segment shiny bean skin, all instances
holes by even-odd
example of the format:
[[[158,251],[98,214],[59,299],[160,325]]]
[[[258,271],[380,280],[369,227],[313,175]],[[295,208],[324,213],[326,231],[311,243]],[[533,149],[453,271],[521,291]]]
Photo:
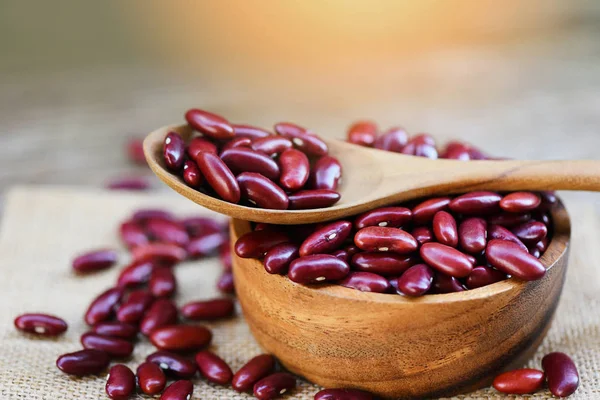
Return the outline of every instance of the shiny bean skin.
[[[457,197],[450,202],[449,207],[453,212],[468,215],[475,215],[490,214],[499,210],[499,204],[502,198],[503,197],[494,192],[486,192],[480,191],[478,192],[471,192]]]
[[[143,259],[138,261],[134,261],[123,269],[120,274],[117,281],[117,286],[123,288],[131,288],[147,282],[150,278],[152,272],[155,267],[155,263],[152,261],[147,259]]]
[[[499,204],[502,209],[507,212],[518,213],[522,213],[534,210],[541,204],[541,198],[537,194],[530,192],[514,192],[507,195],[501,200]]]
[[[541,279],[544,275],[546,270],[543,264],[537,259],[527,252],[522,250],[520,246],[512,242],[494,239],[489,242],[486,248],[486,257],[488,261],[492,266],[505,273],[526,281]]]
[[[163,267],[153,269],[149,283],[149,288],[151,292],[154,297],[171,297],[175,293],[177,286],[175,277],[172,268]]]
[[[365,213],[358,216],[355,220],[354,225],[357,230],[370,226],[391,227],[398,228],[410,222],[412,218],[412,213],[409,208],[401,207],[383,207]]]
[[[434,215],[438,212],[443,210],[447,210],[451,199],[450,197],[440,197],[426,200],[414,207],[412,211],[413,215],[413,222],[418,225],[425,224],[433,220]]]
[[[91,303],[86,312],[84,318],[86,323],[91,326],[109,319],[113,316],[115,310],[123,295],[123,290],[119,288],[111,288],[102,293]]]
[[[135,246],[144,245],[150,242],[146,234],[144,229],[137,223],[133,221],[126,221],[120,225],[119,232],[120,238],[123,243],[130,249],[137,247]]]
[[[575,392],[579,385],[579,375],[576,366],[569,356],[560,352],[553,352],[543,357],[542,362],[542,367],[546,375],[548,387],[553,395],[560,397],[565,397],[569,396]]]
[[[214,190],[221,199],[233,203],[238,203],[240,199],[240,189],[233,173],[227,166],[216,154],[205,152],[201,152],[196,159],[197,164],[208,185]]]
[[[175,132],[169,132],[165,138],[163,149],[164,162],[168,169],[172,171],[179,171],[182,167],[184,162],[185,156],[185,142],[179,134]]]
[[[435,141],[430,135],[426,134],[420,134],[411,138],[403,148],[401,152],[403,154],[418,156],[433,159],[438,159],[438,154],[435,145]]]
[[[538,250],[539,249],[534,248],[530,250],[529,249],[529,253],[533,256],[538,259],[540,258],[542,253]]]
[[[169,325],[154,329],[150,335],[149,338],[154,346],[161,350],[174,351],[189,351],[198,349],[208,345],[212,339],[212,332],[203,326],[195,325]]]
[[[294,146],[308,155],[320,156],[324,156],[328,154],[328,147],[326,143],[318,137],[309,133],[303,128],[293,124],[287,123],[279,123],[275,125],[275,129],[278,134],[291,140]]]
[[[507,275],[502,272],[485,266],[479,266],[474,268],[470,275],[468,276],[466,281],[466,285],[468,289],[474,289],[485,286],[507,279]]]
[[[367,227],[362,229],[357,232],[354,238],[355,245],[361,249],[367,251],[394,252],[400,254],[407,254],[415,251],[418,247],[418,242],[408,233],[398,228],[382,227]]]
[[[301,151],[294,149],[287,149],[279,156],[279,164],[281,167],[281,173],[279,182],[282,187],[290,191],[296,191],[302,188],[309,178],[310,169],[308,157]]]
[[[218,115],[199,109],[189,109],[185,115],[185,119],[192,128],[209,137],[215,139],[226,139],[234,137],[235,133],[233,128],[226,119]]]
[[[262,258],[265,253],[276,245],[289,242],[289,238],[285,233],[276,231],[266,230],[261,230],[259,231],[254,231],[246,233],[236,241],[234,248],[235,253],[242,258]]]
[[[411,235],[415,238],[420,245],[433,241],[434,237],[433,232],[429,227],[422,226],[414,228],[411,232]]]
[[[453,141],[453,142],[448,143],[445,149],[440,156],[440,158],[461,160],[466,161],[471,159],[469,151],[469,146],[464,143],[460,142]]]
[[[221,155],[226,150],[238,147],[244,147],[248,148],[251,147],[252,143],[252,139],[248,137],[234,137],[236,138],[230,140],[224,145],[223,146],[221,150]]]
[[[285,192],[271,180],[258,173],[249,172],[245,172],[238,175],[237,179],[241,192],[241,196],[253,204],[261,208],[284,210],[288,208],[289,200]]]
[[[127,400],[135,392],[136,384],[135,374],[126,366],[121,364],[111,366],[107,380],[105,390],[109,398],[115,400]]]
[[[249,125],[243,124],[234,124],[232,125],[236,137],[247,137],[253,140],[263,138],[273,134],[261,128]]]
[[[406,270],[397,280],[397,290],[403,294],[414,297],[421,296],[427,292],[430,289],[433,282],[434,272],[430,267],[425,264],[417,264]]]
[[[284,151],[288,149],[292,148],[293,144],[289,139],[279,136],[269,136],[258,140],[254,140],[251,146],[253,150],[261,152],[272,158],[280,154]]]
[[[461,249],[471,254],[480,254],[485,249],[487,242],[487,223],[484,219],[474,217],[466,219],[460,224],[458,234],[459,238],[459,242]]]
[[[236,372],[232,380],[232,385],[235,390],[239,392],[244,392],[252,389],[255,383],[271,373],[275,366],[275,361],[274,357],[268,354],[263,354],[256,356],[249,361]]]
[[[116,251],[109,249],[102,249],[85,253],[78,256],[73,260],[72,265],[75,272],[80,273],[94,272],[109,268],[117,262],[117,255]]]
[[[349,267],[347,263],[334,256],[326,254],[314,254],[299,258],[291,262],[289,269],[288,276],[293,282],[304,284],[319,283],[329,281],[336,281],[345,278],[349,272]]]
[[[127,357],[131,355],[133,351],[133,344],[127,340],[119,338],[100,335],[90,332],[89,332],[82,335],[80,340],[82,345],[85,349],[93,349],[102,351],[113,357]]]
[[[233,274],[230,272],[224,272],[220,277],[217,282],[217,288],[220,292],[228,294],[234,294],[235,292],[235,287],[234,283]]]
[[[354,268],[361,271],[374,273],[385,276],[398,276],[409,268],[417,263],[417,259],[415,257],[386,252],[375,252],[371,253],[367,252],[361,252],[352,256],[351,263]]]
[[[444,274],[437,272],[434,277],[433,286],[432,291],[436,293],[448,293],[461,292],[465,290],[463,286],[457,278]]]
[[[537,193],[541,196],[542,204],[543,204],[547,206],[550,206],[556,203],[557,203],[558,199],[554,191],[542,191]]]
[[[294,136],[300,134],[307,134],[308,130],[305,128],[296,124],[289,122],[281,122],[274,125],[274,129],[279,135],[288,137],[289,136]]]
[[[288,196],[289,202],[289,209],[305,209],[324,208],[329,207],[338,202],[341,196],[338,192],[324,189],[317,189],[315,190],[304,190],[293,193]]]
[[[160,400],[190,400],[193,393],[193,382],[186,380],[180,380],[175,382],[174,382],[165,389],[160,398]]]
[[[57,336],[65,332],[68,328],[68,324],[62,319],[58,317],[46,314],[36,313],[29,313],[27,314],[23,314],[14,319],[14,326],[19,330],[25,332],[48,337]]]
[[[507,394],[529,394],[534,393],[540,389],[543,385],[545,376],[543,372],[535,369],[524,368],[510,371],[501,374],[495,377],[492,386],[500,392]]]
[[[263,261],[265,270],[271,274],[283,274],[287,273],[289,265],[293,260],[299,257],[299,246],[291,243],[282,243],[272,248],[267,252]]]
[[[501,213],[488,217],[487,219],[490,224],[492,224],[510,228],[528,221],[531,220],[531,214],[524,214],[508,213]]]
[[[175,244],[182,247],[186,246],[190,239],[188,234],[183,224],[173,221],[169,221],[161,219],[150,219],[146,224],[146,230],[150,236],[161,242]]]
[[[156,300],[146,312],[143,317],[140,324],[140,330],[144,335],[148,336],[157,328],[173,324],[177,322],[178,312],[174,303],[168,299],[164,298]]]
[[[499,225],[490,225],[488,229],[488,236],[490,240],[494,239],[503,240],[509,241],[517,244],[524,251],[528,251],[528,250],[524,243],[509,230]]]
[[[200,137],[195,137],[188,143],[187,153],[192,160],[196,160],[198,156],[201,152],[209,152],[217,155],[218,150],[216,145],[210,141],[204,138]]]
[[[389,129],[383,134],[376,139],[373,147],[382,150],[400,153],[408,141],[408,136],[406,132],[403,128],[398,127],[394,127]]]
[[[202,234],[191,240],[187,245],[186,250],[190,258],[198,258],[210,255],[214,253],[223,245],[229,242],[229,238],[226,232],[219,231],[214,232],[209,232],[205,234]]]
[[[374,122],[370,121],[358,121],[350,126],[347,133],[347,141],[351,143],[363,146],[369,147],[373,146],[377,136],[378,132],[377,126]]]
[[[209,351],[200,351],[194,357],[201,375],[211,382],[222,385],[228,384],[231,381],[233,374],[230,368],[225,361],[215,354]]]
[[[182,177],[185,183],[189,186],[193,188],[198,188],[203,182],[203,177],[196,163],[192,160],[188,160],[184,162],[183,169],[183,173]]]
[[[350,261],[350,257],[348,253],[345,249],[338,249],[330,254],[338,258],[343,261],[347,262],[348,264]]]
[[[91,349],[85,349],[75,352],[61,355],[56,362],[57,367],[63,372],[72,375],[79,376],[94,375],[99,373],[106,369],[110,362],[110,358],[108,354],[103,351]]]
[[[217,320],[230,317],[234,314],[235,308],[233,300],[229,298],[218,298],[209,300],[188,302],[181,309],[181,313],[186,319],[193,320]]]
[[[388,280],[380,275],[368,272],[360,272],[350,272],[347,277],[337,283],[342,286],[366,292],[384,293],[388,291],[390,287]]]
[[[197,365],[192,361],[180,355],[166,351],[157,351],[147,356],[146,361],[156,364],[163,370],[165,374],[178,378],[187,379],[191,378],[197,373]]]
[[[149,395],[160,394],[166,385],[167,380],[165,375],[161,368],[157,364],[147,361],[138,366],[136,373],[138,385],[143,393]]]
[[[458,231],[456,221],[453,216],[449,213],[445,211],[439,211],[434,215],[433,224],[433,229],[434,235],[439,243],[452,247],[457,247],[459,239],[458,236]]]
[[[296,379],[294,375],[284,372],[276,373],[263,378],[254,385],[253,392],[254,396],[260,400],[265,400],[274,399],[282,396],[295,388],[296,384]]]
[[[335,158],[331,156],[325,156],[318,159],[313,166],[310,178],[310,186],[315,189],[337,190],[338,186],[341,182],[342,176],[342,167],[339,161]]]
[[[150,243],[146,245],[136,247],[132,251],[132,257],[134,261],[147,260],[153,260],[159,263],[165,263],[171,265],[178,263],[186,259],[187,253],[185,249],[175,244],[169,243],[162,243],[156,242],[154,243]]]
[[[154,301],[154,296],[146,290],[138,290],[130,293],[126,300],[120,306],[117,312],[117,320],[124,323],[132,323],[134,324],[140,321],[147,309],[151,306]]]
[[[523,224],[516,226],[510,230],[526,245],[530,244],[534,244],[538,242],[546,237],[548,233],[547,227],[543,223],[536,221],[530,221]]]
[[[316,231],[303,241],[299,249],[300,256],[305,256],[313,254],[328,253],[340,248],[344,242],[349,236],[352,231],[352,222],[342,220],[331,223],[329,223]]]
[[[102,336],[106,336],[124,339],[128,340],[132,340],[136,337],[138,332],[138,328],[134,325],[126,323],[110,321],[108,322],[102,322],[95,325],[92,329],[94,333]]]
[[[279,165],[270,157],[258,151],[248,148],[238,147],[223,151],[220,156],[222,160],[233,173],[237,175],[243,172],[253,172],[258,173],[271,180],[277,180],[280,176],[281,173]]]
[[[361,390],[355,389],[324,389],[315,394],[314,400],[377,400],[377,397],[367,392]]]
[[[420,254],[423,260],[430,266],[438,271],[450,276],[460,278],[468,276],[471,272],[473,268],[473,263],[465,254],[454,248],[438,243],[425,243],[420,250]]]
[[[549,242],[547,237],[536,243],[535,248],[537,249],[542,253],[546,251]]]

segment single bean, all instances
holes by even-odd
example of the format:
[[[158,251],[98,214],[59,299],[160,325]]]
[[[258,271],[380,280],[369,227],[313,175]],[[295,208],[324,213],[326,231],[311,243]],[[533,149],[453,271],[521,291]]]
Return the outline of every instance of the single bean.
[[[175,293],[177,286],[175,277],[172,268],[163,267],[153,269],[149,283],[149,288],[151,292],[154,297],[171,297]]]
[[[310,180],[310,186],[315,189],[337,190],[338,186],[341,182],[342,178],[342,167],[339,161],[335,158],[331,156],[322,156],[314,164],[309,180]]]
[[[201,348],[209,344],[212,339],[212,332],[203,326],[195,325],[169,325],[154,329],[148,337],[154,346],[161,350],[174,351],[189,351]]]
[[[537,193],[541,196],[542,204],[549,206],[556,204],[558,200],[554,191],[541,191]]]
[[[523,251],[528,251],[527,247],[523,243],[519,238],[507,229],[499,225],[491,225],[488,229],[488,235],[490,240],[495,239],[509,241],[517,244]]]
[[[180,380],[175,382],[174,382],[165,389],[160,398],[160,400],[190,400],[193,393],[193,382],[186,380]]]
[[[138,385],[143,393],[149,395],[160,394],[166,385],[167,380],[165,375],[161,368],[157,364],[147,361],[138,366],[136,373]]]
[[[266,137],[272,135],[271,133],[261,128],[255,127],[250,125],[240,124],[233,124],[232,126],[234,130],[236,137],[247,137],[251,139],[258,139]]]
[[[542,362],[542,366],[547,378],[548,387],[553,395],[560,397],[568,397],[576,391],[579,385],[579,375],[576,366],[570,357],[564,353],[558,352],[553,352],[543,357]]]
[[[233,300],[229,298],[217,298],[209,300],[188,302],[181,309],[181,314],[186,318],[190,320],[216,320],[226,318],[232,316],[235,310],[235,306]]]
[[[296,124],[288,122],[281,122],[274,125],[274,129],[277,134],[284,136],[292,136],[300,134],[307,134],[308,130],[305,128]]]
[[[355,245],[361,249],[367,251],[374,251],[385,252],[389,251],[401,254],[407,254],[415,251],[418,247],[418,242],[408,233],[400,229],[388,227],[371,226],[362,229],[357,232],[354,238]]]
[[[457,278],[441,273],[437,272],[434,277],[433,286],[433,292],[443,294],[448,293],[461,292],[465,290],[465,289],[461,283]]]
[[[123,295],[123,290],[119,288],[111,288],[102,293],[92,301],[85,314],[85,321],[88,325],[92,326],[100,322],[106,321],[112,317],[115,310]]]
[[[315,135],[310,134],[303,128],[293,124],[287,123],[279,123],[275,125],[275,130],[278,134],[291,140],[294,145],[300,150],[310,155],[319,156],[323,156],[328,154],[328,147],[325,142]]]
[[[175,244],[169,243],[162,243],[156,242],[141,246],[138,246],[132,250],[132,257],[134,261],[149,260],[153,260],[158,263],[164,263],[170,265],[176,264],[186,259],[187,253],[185,249]]]
[[[119,338],[99,335],[100,334],[89,332],[82,335],[80,341],[82,345],[85,349],[93,349],[102,351],[113,357],[127,357],[131,355],[133,351],[133,344],[127,340]]]
[[[280,176],[280,169],[278,164],[270,157],[258,151],[248,148],[238,147],[223,151],[220,156],[222,160],[233,173],[237,175],[243,172],[253,172],[258,173],[272,180],[277,180]]]
[[[503,272],[484,266],[478,266],[473,269],[471,273],[467,278],[466,285],[468,289],[474,289],[492,284],[504,280],[508,277]]]
[[[538,242],[546,237],[548,233],[547,227],[541,222],[533,221],[529,221],[515,227],[510,230],[525,244],[533,244]]]
[[[286,274],[290,263],[294,260],[299,257],[299,246],[291,243],[282,243],[271,248],[266,254],[263,263],[266,271],[271,274]]]
[[[338,282],[339,285],[350,288],[366,292],[384,293],[388,291],[390,287],[388,280],[382,276],[369,272],[350,272],[346,278]]]
[[[224,272],[220,277],[217,282],[217,288],[220,292],[228,294],[234,294],[235,292],[235,285],[233,275],[231,272]]]
[[[375,395],[361,390],[355,389],[324,389],[315,394],[314,400],[376,400],[378,399]]]
[[[347,141],[351,143],[363,146],[369,147],[373,146],[377,136],[378,132],[377,126],[374,122],[370,121],[358,121],[350,126],[347,133]]]
[[[412,209],[414,223],[418,225],[423,225],[427,223],[432,221],[435,214],[440,211],[449,209],[447,208],[452,198],[446,197],[439,197],[426,200],[420,203]]]
[[[450,276],[461,278],[469,275],[473,268],[473,262],[465,254],[454,248],[438,243],[425,243],[420,250],[420,254],[423,260],[430,266],[438,271]]]
[[[539,250],[541,253],[545,252],[548,246],[549,242],[548,237],[545,237],[540,241],[535,244],[535,248]]]
[[[454,141],[447,144],[445,149],[440,156],[440,158],[461,160],[463,161],[467,161],[471,159],[468,145],[464,143]]]
[[[158,365],[164,372],[166,374],[177,378],[186,379],[192,378],[197,373],[197,365],[192,361],[180,355],[166,351],[157,351],[147,356],[146,361]]]
[[[546,270],[543,264],[537,259],[527,252],[522,250],[520,246],[512,242],[494,239],[489,242],[486,248],[486,257],[488,261],[492,266],[505,273],[521,279],[528,281],[540,279],[545,275]]]
[[[123,243],[130,249],[137,247],[135,246],[144,245],[150,242],[143,228],[137,223],[133,221],[126,221],[120,225],[119,232],[120,238]]]
[[[370,226],[391,227],[399,228],[408,223],[412,220],[412,213],[409,208],[401,207],[383,207],[365,213],[358,216],[353,224],[357,230]]]
[[[493,387],[500,392],[507,394],[529,394],[534,393],[542,387],[545,377],[543,372],[535,369],[524,368],[506,372],[496,376],[493,382]]]
[[[510,228],[528,221],[531,220],[531,214],[525,213],[527,214],[505,213],[501,213],[491,216],[487,218],[488,222],[491,224],[497,225]]]
[[[63,372],[72,375],[79,376],[92,375],[97,374],[104,370],[110,363],[110,358],[108,354],[103,351],[91,349],[86,349],[75,352],[64,354],[59,357],[56,362],[57,367]]]
[[[117,286],[123,288],[129,288],[137,286],[147,282],[150,278],[152,271],[156,266],[154,261],[146,259],[143,259],[138,261],[134,261],[123,269],[120,274],[117,281]]]
[[[215,354],[206,350],[197,353],[194,357],[201,375],[205,377],[209,381],[218,384],[223,385],[227,384],[231,381],[233,374],[230,368],[225,361]]]
[[[261,258],[269,250],[275,246],[289,241],[288,235],[282,232],[269,230],[260,230],[246,233],[236,241],[234,248],[236,254],[242,258]]]
[[[106,392],[109,398],[115,400],[127,400],[135,392],[136,384],[135,374],[126,366],[121,363],[110,368],[105,389]]]
[[[132,138],[128,140],[126,147],[126,152],[129,159],[132,162],[139,165],[147,165],[143,149],[143,139],[139,138]]]
[[[481,218],[472,217],[466,219],[460,224],[458,233],[460,246],[463,250],[471,254],[480,254],[485,249],[487,242],[487,222]]]
[[[411,231],[411,235],[415,238],[420,245],[433,241],[434,237],[433,231],[428,227],[424,226],[420,226],[415,228]]]
[[[144,177],[125,177],[121,178],[116,178],[111,180],[106,183],[106,188],[112,190],[128,190],[141,191],[149,189],[151,186],[150,182]]]
[[[216,154],[206,152],[202,152],[197,155],[196,161],[201,172],[209,186],[214,190],[221,199],[233,203],[238,203],[240,199],[240,189],[233,173],[227,166]]]
[[[138,290],[130,293],[126,301],[121,304],[117,312],[117,320],[124,323],[136,323],[140,321],[147,309],[151,306],[154,301],[152,294],[145,290]]]
[[[499,204],[502,209],[507,212],[518,213],[522,213],[534,210],[541,204],[541,198],[537,194],[530,192],[514,192],[507,195],[501,200]]]
[[[29,313],[27,314],[23,314],[15,318],[14,325],[18,330],[29,333],[50,337],[59,335],[65,332],[68,328],[68,324],[62,319],[58,317],[46,314],[36,313]]]
[[[289,202],[288,197],[284,191],[272,181],[259,173],[245,172],[238,175],[237,179],[241,192],[241,196],[246,199],[251,203],[261,208],[284,210],[288,208]]]
[[[403,294],[415,297],[424,295],[431,287],[433,282],[434,272],[430,267],[425,264],[417,264],[407,269],[397,280],[397,290]]]
[[[341,197],[339,193],[331,190],[321,189],[314,190],[302,190],[289,195],[289,209],[305,209],[324,208],[329,207],[338,202]]]
[[[110,321],[108,322],[102,322],[97,324],[93,326],[92,331],[98,335],[119,338],[129,340],[133,340],[137,336],[138,330],[137,326],[127,323]]]
[[[249,137],[241,136],[243,137],[237,137],[236,135],[236,137],[230,140],[226,143],[223,146],[221,150],[221,156],[224,151],[225,151],[232,148],[241,147],[250,148],[252,144],[252,139]]]
[[[232,386],[236,391],[241,392],[251,390],[256,382],[268,375],[272,372],[275,366],[275,361],[274,357],[268,354],[263,354],[256,356],[249,361],[236,372],[232,380]]]
[[[336,257],[345,262],[349,263],[351,259],[351,258],[348,253],[345,249],[339,249],[332,252],[330,254]]]
[[[374,147],[378,149],[387,151],[396,152],[400,153],[408,141],[408,136],[406,132],[403,128],[399,127],[393,127],[389,129],[375,140]]]
[[[181,136],[176,132],[169,132],[165,138],[164,142],[163,151],[164,161],[167,168],[175,172],[179,171],[182,167],[184,162],[185,156],[185,143]]]
[[[356,270],[374,273],[385,276],[398,276],[419,261],[416,258],[410,255],[402,255],[386,252],[376,252],[372,253],[366,252],[361,252],[352,256],[351,260],[351,264]]]
[[[294,389],[296,385],[296,379],[292,374],[284,372],[275,373],[263,378],[254,385],[253,395],[260,400],[266,400],[278,398],[287,392]]]
[[[185,115],[185,119],[192,128],[213,139],[226,139],[234,137],[235,133],[233,128],[226,119],[218,115],[199,109],[189,109]]]
[[[187,150],[187,154],[192,160],[196,160],[198,156],[201,152],[209,152],[217,155],[218,150],[216,145],[210,141],[202,137],[195,137],[189,142]]]
[[[550,215],[546,212],[542,212],[538,210],[532,217],[534,219],[545,224],[546,226],[550,228],[552,226],[550,218]]]
[[[207,256],[213,254],[223,245],[228,244],[229,240],[227,233],[221,231],[217,231],[199,235],[188,243],[186,250],[190,258],[197,258]]]
[[[185,183],[189,186],[193,188],[199,188],[203,182],[203,177],[196,163],[192,160],[188,160],[184,162],[182,177]]]
[[[468,215],[480,215],[494,213],[499,210],[499,204],[502,198],[503,197],[494,192],[489,192],[479,191],[477,192],[471,192],[457,197],[450,202],[449,207],[453,212]]]
[[[536,248],[532,248],[534,249],[529,250],[529,253],[533,256],[538,259],[540,258],[542,253]]]
[[[260,139],[254,140],[251,146],[253,150],[261,152],[272,158],[280,154],[284,151],[288,149],[292,148],[293,144],[289,139],[279,136],[269,136]]]
[[[82,273],[93,272],[109,268],[117,262],[117,255],[116,251],[109,249],[102,249],[100,250],[91,251],[80,255],[73,260],[72,266],[76,273]]]
[[[159,242],[169,243],[184,247],[186,246],[190,239],[184,225],[178,222],[161,219],[150,219],[145,226],[148,234]]]
[[[173,324],[177,322],[178,314],[177,308],[171,300],[164,298],[155,301],[142,318],[140,325],[140,330],[144,335],[148,336],[157,328]]]
[[[302,188],[309,178],[310,169],[308,157],[301,151],[294,149],[287,149],[279,156],[279,163],[281,167],[281,173],[279,181],[282,187],[290,191],[296,191]]]
[[[334,256],[326,254],[312,254],[296,259],[290,264],[288,276],[291,280],[297,283],[306,284],[340,280],[346,277],[349,272],[349,267],[347,263]]]
[[[456,221],[453,216],[449,213],[445,211],[439,211],[434,215],[433,224],[433,231],[436,238],[439,243],[452,247],[457,247],[459,239],[458,238],[458,231]]]
[[[358,247],[353,244],[352,244],[345,246],[344,249],[348,254],[349,257],[353,257],[353,256],[361,251]]]
[[[352,231],[352,222],[341,220],[326,225],[317,230],[307,238],[304,240],[299,249],[300,256],[305,256],[313,254],[328,253],[339,248],[349,236]]]
[[[162,219],[174,221],[176,218],[172,213],[168,211],[163,209],[145,208],[146,209],[139,209],[133,213],[131,220],[139,223],[144,224],[151,219]]]
[[[410,139],[407,143],[402,149],[401,153],[409,155],[424,157],[432,159],[438,159],[438,154],[435,145],[435,140],[430,135],[426,134],[419,134]]]
[[[221,221],[212,218],[206,217],[189,217],[180,221],[185,227],[187,231],[191,238],[195,238],[208,233],[221,232],[226,231],[227,227],[228,226]]]

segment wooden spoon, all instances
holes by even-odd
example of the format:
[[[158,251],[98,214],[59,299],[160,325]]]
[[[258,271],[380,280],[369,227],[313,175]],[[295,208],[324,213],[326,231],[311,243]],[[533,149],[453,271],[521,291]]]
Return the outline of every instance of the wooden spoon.
[[[171,131],[176,131],[187,141],[194,133],[188,125],[163,127],[149,134],[144,142],[144,152],[150,168],[160,179],[176,191],[196,203],[225,215],[244,220],[277,224],[295,224],[320,222],[337,219],[380,207],[420,197],[480,190],[505,191],[526,190],[577,190],[600,191],[600,160],[538,161],[509,160],[503,161],[484,161],[434,160],[362,147],[337,140],[326,140],[329,147],[329,153],[341,162],[343,170],[343,182],[338,189],[342,197],[340,201],[330,208],[302,210],[277,210],[253,208],[231,203],[209,196],[189,187],[177,176],[168,171],[164,165],[162,151],[165,136]]]

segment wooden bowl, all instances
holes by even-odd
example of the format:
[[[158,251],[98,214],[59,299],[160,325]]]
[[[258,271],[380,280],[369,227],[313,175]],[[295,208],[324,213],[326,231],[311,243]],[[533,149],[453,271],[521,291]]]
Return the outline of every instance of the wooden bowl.
[[[543,279],[531,282],[510,279],[478,289],[458,293],[431,295],[413,299],[397,295],[368,293],[335,285],[304,286],[293,282],[285,276],[267,274],[259,260],[238,258],[234,253],[233,264],[236,291],[248,324],[256,340],[267,352],[275,355],[287,369],[319,385],[330,388],[336,387],[359,388],[385,397],[417,398],[447,396],[468,392],[488,385],[500,371],[521,366],[530,358],[548,331],[562,290],[567,266],[570,232],[570,217],[562,204],[557,204],[552,211],[554,223],[554,236],[541,260],[549,269]],[[234,219],[231,223],[232,242],[251,229],[248,222]]]

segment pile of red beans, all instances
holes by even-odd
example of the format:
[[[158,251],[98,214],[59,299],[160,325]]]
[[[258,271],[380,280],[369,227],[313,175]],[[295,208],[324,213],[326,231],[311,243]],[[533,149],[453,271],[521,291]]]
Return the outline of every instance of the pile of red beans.
[[[187,145],[177,132],[169,132],[165,139],[163,151],[165,166],[172,172],[180,175],[188,186],[226,201],[262,208],[283,210],[292,209],[325,208],[334,205],[341,197],[336,190],[342,174],[342,167],[337,159],[328,155],[328,146],[317,135],[298,125],[284,122],[275,124],[274,129],[277,135],[253,126],[231,124],[223,117],[198,109],[191,109],[184,114],[188,124],[202,135],[193,138]]]

